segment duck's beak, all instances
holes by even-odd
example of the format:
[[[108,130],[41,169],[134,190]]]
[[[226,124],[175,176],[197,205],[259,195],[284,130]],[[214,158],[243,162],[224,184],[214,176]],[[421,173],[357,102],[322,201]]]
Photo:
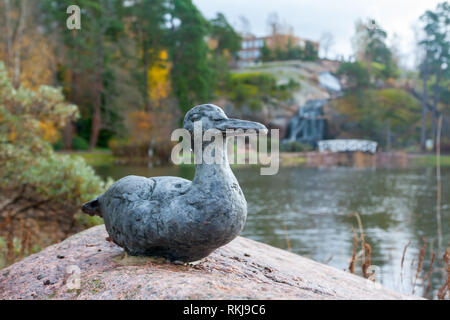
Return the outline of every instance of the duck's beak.
[[[227,131],[234,130],[238,130],[240,129],[245,131],[249,130],[253,130],[257,133],[267,133],[268,129],[262,124],[257,122],[250,121],[237,119],[224,119],[216,128],[224,132]]]

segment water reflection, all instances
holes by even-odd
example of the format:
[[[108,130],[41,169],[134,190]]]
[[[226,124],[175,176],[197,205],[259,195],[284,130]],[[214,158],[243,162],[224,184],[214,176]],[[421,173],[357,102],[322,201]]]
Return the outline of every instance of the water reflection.
[[[428,243],[422,274],[428,272],[431,253],[433,249],[437,254],[436,223],[436,181],[434,168],[358,170],[350,168],[315,169],[311,168],[281,168],[276,176],[260,176],[258,168],[233,169],[248,200],[248,219],[242,235],[286,250],[288,237],[292,251],[320,262],[326,262],[330,265],[343,270],[348,268],[353,246],[353,237],[352,228],[359,229],[354,213],[360,214],[367,242],[372,246],[372,264],[381,267],[381,282],[387,287],[410,294],[419,252],[425,236]],[[131,174],[150,176],[172,175],[192,179],[194,172],[193,166],[162,168],[112,167],[96,167],[97,172],[103,176],[111,176],[115,179]],[[450,174],[450,170],[446,167],[442,172],[442,229],[444,247],[449,240],[448,234],[450,203],[448,178]],[[432,280],[432,290],[436,291],[443,283],[442,265],[435,265]],[[408,241],[412,241],[406,253],[403,269],[403,282],[400,277],[402,252]],[[422,283],[418,280],[415,294],[423,294]],[[439,255],[440,259],[443,251]]]

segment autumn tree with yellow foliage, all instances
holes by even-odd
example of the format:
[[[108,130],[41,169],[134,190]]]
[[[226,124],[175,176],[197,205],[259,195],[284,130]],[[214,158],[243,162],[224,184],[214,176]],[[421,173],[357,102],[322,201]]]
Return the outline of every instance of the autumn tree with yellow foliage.
[[[21,84],[29,88],[36,89],[43,84],[53,84],[56,66],[56,61],[54,53],[54,45],[53,38],[46,34],[44,34],[42,29],[37,27],[40,14],[41,14],[38,0],[18,1],[5,0],[0,2],[0,60],[4,62],[8,71],[11,75],[14,86]]]

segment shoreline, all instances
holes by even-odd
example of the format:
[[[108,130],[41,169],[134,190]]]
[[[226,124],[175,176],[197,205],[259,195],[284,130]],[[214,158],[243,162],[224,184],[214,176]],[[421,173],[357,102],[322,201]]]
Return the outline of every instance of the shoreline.
[[[355,155],[362,154],[361,152],[349,153],[353,155],[353,159],[348,160],[343,158],[348,157],[348,153],[321,153],[317,151],[309,152],[280,152],[280,167],[300,167],[304,166],[309,167],[325,167],[342,166],[353,167],[398,168],[436,167],[436,155],[433,153],[411,153],[402,151],[382,152],[378,152],[373,155],[360,155],[358,160],[354,161]],[[65,154],[72,156],[81,156],[90,166],[125,165],[147,166],[149,162],[148,158],[131,159],[115,157],[110,150],[104,149],[96,149],[89,151],[58,151],[58,153]],[[440,156],[441,167],[450,167],[450,154],[444,154]],[[232,168],[256,166],[259,167],[259,164],[233,164]],[[328,164],[317,160],[321,155],[329,155]],[[377,158],[387,158],[380,161],[381,165],[377,164],[377,159],[369,159],[372,157]],[[163,165],[156,165],[153,167],[176,166],[170,163]]]

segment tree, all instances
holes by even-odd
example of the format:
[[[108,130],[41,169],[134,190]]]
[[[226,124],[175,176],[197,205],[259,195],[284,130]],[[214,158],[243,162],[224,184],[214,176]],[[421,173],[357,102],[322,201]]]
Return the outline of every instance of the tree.
[[[318,59],[318,53],[313,43],[312,42],[307,40],[305,43],[304,55],[303,59],[307,61],[314,61]]]
[[[343,62],[339,67],[337,74],[342,77],[342,76],[346,78],[347,86],[353,90],[357,90],[367,88],[370,86],[370,76],[365,65],[361,62],[357,61],[355,62]]]
[[[425,150],[426,123],[425,119],[427,111],[428,97],[428,88],[427,84],[430,76],[434,75],[434,80],[432,106],[432,123],[431,134],[433,139],[435,139],[436,133],[436,124],[438,116],[438,103],[440,99],[441,85],[441,78],[449,78],[449,71],[448,64],[450,61],[450,43],[448,36],[450,21],[450,5],[446,2],[441,2],[437,7],[435,11],[428,10],[419,18],[424,25],[424,37],[419,43],[424,52],[424,57],[421,63],[420,69],[423,83],[422,112],[421,146],[423,151]]]
[[[21,71],[21,52],[22,48],[20,44],[22,40],[23,35],[26,25],[27,16],[29,12],[28,6],[25,1],[19,1],[3,0],[3,7],[4,13],[5,29],[6,33],[5,37],[6,47],[5,45],[6,53],[6,61],[8,66],[10,66],[13,71],[13,82],[17,87]]]
[[[166,62],[161,57],[161,51],[164,50],[165,24],[166,21],[164,16],[166,12],[167,0],[135,0],[129,8],[129,17],[131,17],[133,34],[137,47],[139,66],[137,73],[138,82],[141,93],[144,98],[144,110],[150,111],[152,102],[149,92],[150,85],[148,73],[153,68]]]
[[[205,42],[205,38],[208,32],[208,24],[200,12],[190,0],[171,0],[169,8],[170,35],[167,36],[167,45],[172,63],[171,74],[172,88],[174,93],[178,100],[180,109],[185,113],[196,103],[200,102],[205,103],[212,95],[213,88],[212,74],[211,70],[208,66],[208,47]]]
[[[69,0],[56,1],[52,0],[43,0],[42,5],[47,15],[47,24],[51,32],[58,33],[63,44],[62,49],[66,58],[61,64],[66,65],[70,73],[69,83],[65,83],[68,88],[70,99],[80,105],[83,115],[85,107],[91,120],[89,142],[91,148],[96,147],[99,137],[99,133],[103,126],[102,115],[106,110],[115,111],[109,105],[119,93],[116,89],[118,59],[123,55],[117,53],[121,50],[121,39],[124,29],[122,18],[124,11],[123,2],[119,0],[102,0],[98,1],[88,0],[78,1],[78,5],[83,8],[82,31],[75,30],[69,31],[65,25],[67,16],[66,9],[73,2]],[[84,88],[88,92],[80,92],[80,88],[87,83],[90,84]]]
[[[380,146],[388,148],[391,144],[398,147],[410,145],[415,142],[416,123],[420,121],[420,102],[407,92],[401,89],[390,88],[380,89],[367,88],[368,89],[349,92],[341,98],[332,100],[330,105],[340,116],[334,117],[330,123],[330,133],[332,137],[355,137],[371,139],[379,142]],[[386,124],[390,126],[386,135]]]
[[[78,210],[80,204],[95,196],[103,190],[104,185],[100,178],[95,175],[93,169],[87,166],[81,158],[73,159],[66,155],[54,154],[50,144],[42,138],[45,133],[42,124],[50,120],[60,129],[69,118],[78,114],[77,107],[65,101],[61,90],[48,86],[42,86],[36,91],[20,86],[15,90],[4,65],[1,61],[0,64],[0,188],[4,189],[13,190],[28,188],[29,194],[22,192],[19,196],[25,195],[39,204],[43,201],[52,201],[64,203],[65,208],[76,206],[75,211],[72,210],[71,214]]]
[[[46,124],[50,121],[58,128],[62,127],[67,120],[78,114],[77,107],[65,101],[61,90],[48,86],[41,86],[35,91],[20,85],[16,89],[6,71],[4,64],[0,61],[0,191],[7,200],[3,202],[0,214],[0,224],[8,226],[0,230],[2,237],[7,233],[20,239],[22,243],[21,256],[32,253],[32,248],[25,245],[26,241],[41,246],[48,245],[65,237],[73,230],[76,221],[74,216],[79,210],[81,204],[103,192],[106,185],[82,157],[55,153],[46,138]],[[53,230],[43,240],[41,235],[43,230]]]
[[[264,41],[263,47],[261,49],[261,60],[265,62],[274,60],[273,54],[272,52],[265,42]]]
[[[218,42],[217,46],[215,49],[216,54],[222,55],[226,52],[230,54],[233,58],[241,48],[241,38],[229,23],[226,18],[222,13],[218,13],[216,18],[212,19],[210,22],[210,33],[212,38]]]
[[[43,84],[50,84],[54,82],[55,58],[53,51],[54,41],[50,35],[45,35],[42,31],[40,18],[42,15],[38,1],[34,0],[2,0],[0,3],[0,60],[4,61],[8,70],[12,77],[12,81],[15,86],[22,84],[30,88],[36,88]]]
[[[396,67],[392,58],[392,55],[386,43],[387,34],[374,19],[369,19],[365,22],[357,21],[356,26],[356,32],[353,38],[353,43],[356,60],[365,62],[371,77],[377,76],[378,78],[385,79],[395,76]],[[373,72],[374,63],[379,64],[378,72]]]

